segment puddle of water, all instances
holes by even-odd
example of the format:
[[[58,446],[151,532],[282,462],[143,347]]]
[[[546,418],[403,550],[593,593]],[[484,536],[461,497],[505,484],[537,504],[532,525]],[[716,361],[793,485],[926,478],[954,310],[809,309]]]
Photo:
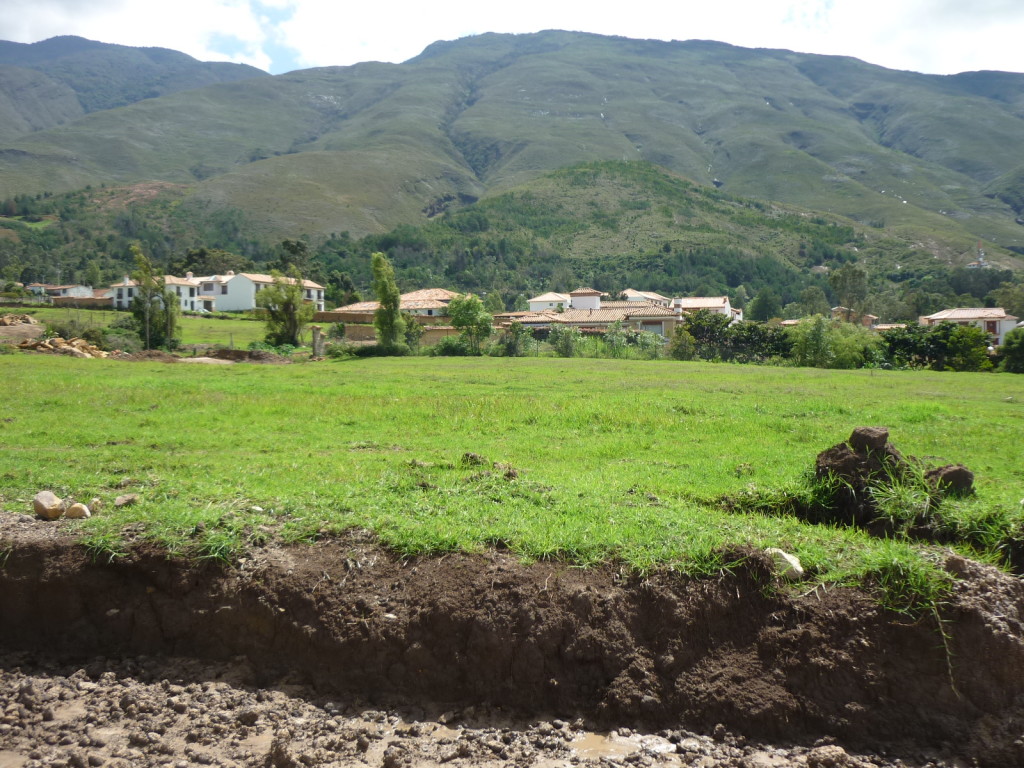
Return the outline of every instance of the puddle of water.
[[[639,745],[628,739],[616,736],[591,733],[587,733],[573,740],[569,745],[582,757],[589,758],[614,757],[626,757],[639,749]]]

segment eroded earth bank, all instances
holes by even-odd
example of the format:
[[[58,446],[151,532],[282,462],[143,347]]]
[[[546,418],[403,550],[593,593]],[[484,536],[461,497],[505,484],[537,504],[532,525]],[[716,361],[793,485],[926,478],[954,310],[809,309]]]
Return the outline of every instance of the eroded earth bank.
[[[94,561],[64,525],[0,512],[0,766],[249,766],[384,765],[643,765],[859,767],[907,765],[1024,766],[1024,589],[1019,579],[950,554],[945,566],[958,577],[956,592],[940,614],[915,621],[884,611],[859,590],[822,587],[804,594],[774,588],[770,561],[752,551],[741,570],[701,580],[666,571],[643,579],[609,567],[585,570],[548,562],[526,566],[504,552],[401,561],[357,533],[311,545],[256,549],[236,567],[176,560],[140,543],[114,562]]]

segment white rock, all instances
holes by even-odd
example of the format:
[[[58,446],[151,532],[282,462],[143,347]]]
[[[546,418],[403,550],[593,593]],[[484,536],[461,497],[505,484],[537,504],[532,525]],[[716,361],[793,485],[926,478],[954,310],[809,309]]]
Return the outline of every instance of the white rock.
[[[64,512],[64,504],[62,500],[50,491],[40,491],[35,496],[33,500],[34,512],[41,518],[48,520],[58,519]]]
[[[771,557],[774,563],[777,573],[784,578],[795,581],[804,577],[804,570],[798,558],[778,548],[773,548],[765,549],[765,553]]]
[[[91,514],[88,506],[81,503],[76,503],[68,507],[65,513],[65,517],[72,519],[84,519],[89,518]]]

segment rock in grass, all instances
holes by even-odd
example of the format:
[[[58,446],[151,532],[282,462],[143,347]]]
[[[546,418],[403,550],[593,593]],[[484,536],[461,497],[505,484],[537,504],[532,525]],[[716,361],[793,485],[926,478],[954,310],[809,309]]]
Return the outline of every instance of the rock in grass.
[[[943,494],[959,496],[969,495],[974,492],[973,482],[974,474],[965,466],[961,464],[953,464],[929,469],[925,476],[928,483],[933,489]]]
[[[64,502],[52,492],[47,490],[38,492],[33,499],[33,505],[35,513],[41,518],[47,520],[54,520],[60,518],[64,512]]]
[[[121,507],[130,506],[136,504],[140,499],[139,495],[134,493],[127,494],[116,497],[114,504],[115,507]]]
[[[798,558],[778,548],[768,548],[764,552],[772,558],[776,572],[782,577],[792,581],[802,579],[804,575],[804,570]]]
[[[851,447],[857,452],[880,451],[884,449],[889,437],[889,432],[887,428],[883,427],[858,427],[854,429],[848,442]]]
[[[82,503],[75,503],[68,507],[65,513],[65,517],[72,519],[86,519],[90,517],[91,513],[88,506]]]

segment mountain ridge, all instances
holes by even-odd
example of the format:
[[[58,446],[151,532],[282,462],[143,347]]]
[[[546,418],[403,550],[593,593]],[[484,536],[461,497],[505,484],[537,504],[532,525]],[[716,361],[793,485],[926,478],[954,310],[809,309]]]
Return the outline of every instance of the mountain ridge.
[[[909,240],[985,241],[989,246],[1024,251],[1024,231],[1016,221],[1024,195],[1024,163],[1014,150],[1024,138],[1024,74],[980,72],[938,76],[890,70],[847,57],[822,56],[775,49],[747,49],[713,41],[649,41],[553,30],[523,35],[490,34],[434,43],[403,64],[370,63],[314,69],[207,86],[80,116],[67,124],[0,141],[0,196],[72,190],[90,184],[119,184],[153,180],[190,185],[198,202],[247,211],[268,236],[321,236],[346,230],[358,237],[428,220],[429,216],[521,185],[560,167],[601,160],[644,161],[733,194],[841,214],[865,225],[889,227]]]

